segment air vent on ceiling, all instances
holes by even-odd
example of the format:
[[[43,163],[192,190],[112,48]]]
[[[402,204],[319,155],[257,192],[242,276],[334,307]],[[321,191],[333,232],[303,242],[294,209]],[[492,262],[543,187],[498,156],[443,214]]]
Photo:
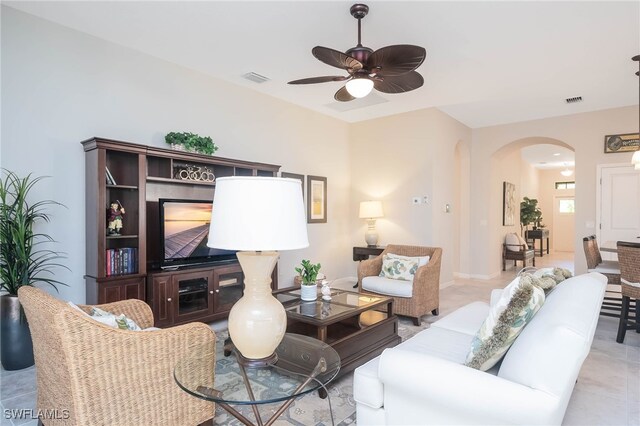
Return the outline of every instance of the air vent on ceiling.
[[[254,72],[250,72],[243,75],[241,76],[244,78],[250,81],[257,83],[264,83],[270,80],[270,79],[262,75],[258,74]]]
[[[575,96],[577,97],[572,97],[565,99],[566,103],[570,104],[573,103],[581,102],[583,100],[581,96]]]

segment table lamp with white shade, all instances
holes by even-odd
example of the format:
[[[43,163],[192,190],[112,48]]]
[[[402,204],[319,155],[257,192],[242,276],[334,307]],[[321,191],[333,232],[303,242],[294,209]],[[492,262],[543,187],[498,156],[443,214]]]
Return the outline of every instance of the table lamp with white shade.
[[[359,218],[363,218],[367,220],[367,230],[365,234],[365,240],[368,246],[376,246],[378,241],[378,234],[375,227],[376,219],[384,216],[381,201],[364,201],[360,203]]]
[[[229,334],[234,345],[247,363],[257,365],[275,362],[274,352],[284,336],[287,322],[284,307],[271,293],[271,275],[279,257],[277,250],[293,250],[309,246],[302,192],[299,180],[273,177],[224,177],[217,179],[208,242],[208,247],[238,251],[237,256],[245,277],[244,295],[232,307],[228,320]]]

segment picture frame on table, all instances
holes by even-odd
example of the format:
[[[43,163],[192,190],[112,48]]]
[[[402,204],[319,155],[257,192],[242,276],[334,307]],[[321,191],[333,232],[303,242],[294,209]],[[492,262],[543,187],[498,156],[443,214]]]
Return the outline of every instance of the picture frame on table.
[[[327,178],[318,176],[307,175],[307,223],[327,223]]]

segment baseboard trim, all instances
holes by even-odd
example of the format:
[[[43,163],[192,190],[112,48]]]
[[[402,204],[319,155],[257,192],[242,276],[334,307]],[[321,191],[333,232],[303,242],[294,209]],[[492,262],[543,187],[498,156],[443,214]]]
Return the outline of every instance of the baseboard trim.
[[[443,283],[440,284],[439,288],[442,289],[446,288],[454,284],[455,282],[456,281],[453,280]]]
[[[453,273],[454,277],[457,278],[467,279],[471,278],[471,275],[467,273],[455,272]]]
[[[489,275],[477,274],[471,274],[470,277],[471,279],[488,280],[496,278],[500,276],[500,272],[497,272]]]

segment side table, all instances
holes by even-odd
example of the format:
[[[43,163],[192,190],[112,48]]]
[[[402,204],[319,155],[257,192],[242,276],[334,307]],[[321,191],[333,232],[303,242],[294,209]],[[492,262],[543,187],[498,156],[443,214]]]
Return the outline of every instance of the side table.
[[[377,256],[381,254],[384,250],[386,246],[359,246],[357,247],[353,247],[353,261],[361,261],[366,260],[370,258],[370,256]],[[357,282],[352,288],[358,288]]]
[[[533,246],[535,249],[535,240],[538,239],[540,240],[540,251],[539,253],[541,258],[543,255],[543,239],[546,238],[546,253],[549,254],[549,237],[550,233],[549,229],[542,228],[535,230],[529,230],[525,231],[525,238],[527,241],[532,240],[533,242]]]
[[[247,426],[260,425],[268,426],[273,424],[293,402],[297,397],[322,388],[337,376],[341,363],[339,355],[330,345],[313,338],[296,334],[286,333],[282,341],[276,350],[277,361],[265,367],[249,367],[239,363],[235,347],[227,348],[232,356],[217,356],[212,346],[199,348],[186,358],[178,361],[174,369],[174,378],[179,387],[193,396],[216,403]],[[263,422],[257,405],[278,402],[283,403],[269,419]],[[256,424],[230,405],[250,405],[256,420]]]

